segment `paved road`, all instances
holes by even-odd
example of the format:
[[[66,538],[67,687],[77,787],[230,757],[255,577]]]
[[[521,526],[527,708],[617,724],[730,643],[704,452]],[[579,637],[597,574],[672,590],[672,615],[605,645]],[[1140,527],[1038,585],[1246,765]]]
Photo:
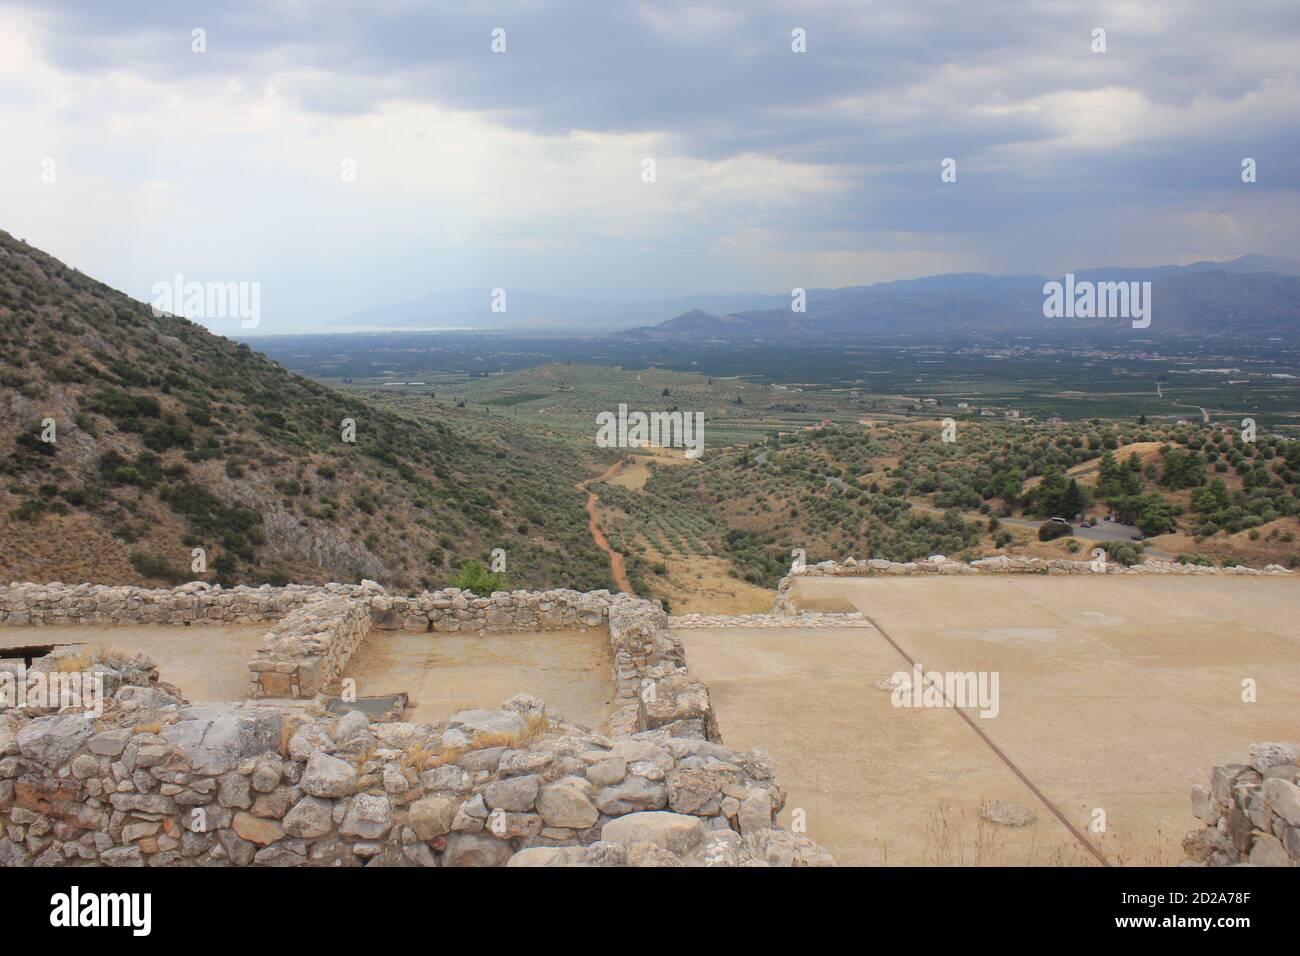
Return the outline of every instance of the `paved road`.
[[[1102,542],[1113,541],[1131,541],[1133,536],[1140,533],[1140,529],[1135,526],[1114,522],[1102,521],[1092,527],[1087,527],[1080,524],[1074,524],[1073,536],[1077,539]],[[1041,521],[1013,518],[999,518],[1001,524],[1035,531],[1042,525]],[[1148,546],[1145,551],[1147,555],[1162,560],[1173,560],[1174,556],[1156,548]]]
[[[1114,522],[1099,521],[1094,527],[1086,527],[1075,523],[1073,535],[1076,539],[1101,542],[1112,541],[1131,541],[1133,535],[1140,534],[1140,529],[1135,526]],[[1005,517],[999,517],[999,521],[1002,525],[1036,532],[1043,522],[1039,520]],[[1144,553],[1149,556],[1161,560],[1173,560],[1175,556],[1169,553],[1148,545]],[[913,503],[912,508],[925,512],[938,515],[944,514],[943,510],[924,505]],[[964,519],[978,521],[987,521],[986,516],[970,513],[963,513]]]

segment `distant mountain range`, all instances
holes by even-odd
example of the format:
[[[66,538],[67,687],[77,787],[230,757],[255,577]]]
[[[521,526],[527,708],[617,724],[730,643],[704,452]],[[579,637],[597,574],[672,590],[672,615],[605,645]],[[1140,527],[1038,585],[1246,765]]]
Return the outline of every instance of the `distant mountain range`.
[[[1018,332],[1049,328],[1106,333],[1132,329],[1129,319],[1044,318],[1044,284],[1064,276],[952,273],[852,287],[806,289],[806,312],[792,312],[790,294],[699,295],[642,301],[607,301],[558,297],[524,290],[508,290],[506,311],[492,312],[492,290],[459,290],[366,310],[346,318],[338,330],[453,328],[603,333],[616,332],[635,340],[699,338],[741,342],[785,341],[813,330],[825,341],[899,333]],[[1246,334],[1294,336],[1300,333],[1300,262],[1249,254],[1227,262],[1199,261],[1184,266],[1112,267],[1075,271],[1075,282],[1152,282],[1153,321],[1143,334]]]
[[[1064,282],[1064,277],[1010,276],[962,273],[880,283],[863,287],[806,290],[806,312],[792,312],[789,296],[781,298],[780,306],[718,315],[697,308],[660,323],[628,330],[624,335],[638,339],[700,338],[739,342],[792,341],[814,332],[821,341],[883,336],[904,331],[939,335],[957,332],[1023,332],[1044,329],[1107,333],[1134,331],[1129,318],[1045,318],[1043,286],[1050,281]],[[1152,322],[1142,335],[1252,335],[1296,337],[1300,332],[1300,263],[1248,255],[1226,263],[1199,262],[1184,266],[1088,269],[1074,273],[1074,283],[1151,282]]]
[[[400,303],[374,307],[349,315],[333,327],[337,331],[445,329],[468,329],[571,332],[604,332],[627,329],[632,326],[655,323],[695,308],[724,313],[773,308],[785,299],[777,295],[706,295],[642,301],[611,301],[559,297],[522,289],[506,289],[505,311],[493,311],[493,290],[485,288],[436,293]]]

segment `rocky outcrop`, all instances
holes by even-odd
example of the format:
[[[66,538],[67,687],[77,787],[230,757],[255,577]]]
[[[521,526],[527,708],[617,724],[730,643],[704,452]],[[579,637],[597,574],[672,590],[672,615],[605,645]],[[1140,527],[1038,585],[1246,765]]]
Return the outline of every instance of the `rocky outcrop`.
[[[1300,743],[1256,743],[1249,746],[1248,763],[1223,765],[1213,768],[1208,785],[1196,785],[1192,792],[1192,813],[1205,824],[1187,835],[1182,844],[1189,865],[1226,866],[1240,864],[1286,867],[1300,865]]]

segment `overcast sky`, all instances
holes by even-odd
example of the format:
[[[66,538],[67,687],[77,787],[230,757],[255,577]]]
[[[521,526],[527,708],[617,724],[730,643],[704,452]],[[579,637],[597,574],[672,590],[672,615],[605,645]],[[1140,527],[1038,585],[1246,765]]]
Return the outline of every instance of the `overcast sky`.
[[[620,298],[852,285],[950,271],[1060,274],[1070,268],[1231,258],[1249,252],[1300,259],[1300,3],[1279,2],[799,2],[445,2],[289,0],[195,4],[172,0],[0,3],[0,227],[143,300],[162,278],[261,282],[262,332],[306,330],[366,307],[464,287],[526,288],[562,296]],[[1258,182],[1241,182],[1242,158],[1256,159]],[[957,182],[941,183],[941,161],[955,158]],[[794,29],[805,30],[807,53],[791,51]],[[1106,52],[1092,52],[1094,28],[1105,29]],[[491,51],[495,28],[505,30],[505,53]],[[195,28],[205,30],[206,52],[193,52]],[[643,182],[644,159],[655,160],[655,182]]]

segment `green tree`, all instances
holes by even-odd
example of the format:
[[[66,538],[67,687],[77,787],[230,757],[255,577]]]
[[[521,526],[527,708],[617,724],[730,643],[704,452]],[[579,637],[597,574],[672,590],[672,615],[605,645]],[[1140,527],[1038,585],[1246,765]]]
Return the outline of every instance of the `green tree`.
[[[1166,445],[1161,451],[1162,459],[1162,471],[1159,479],[1161,484],[1172,489],[1179,489],[1195,487],[1204,484],[1204,460],[1199,452]]]
[[[1159,494],[1149,495],[1138,518],[1138,525],[1144,534],[1151,535],[1158,535],[1167,533],[1175,529],[1176,523],[1172,505]]]
[[[1221,512],[1230,506],[1230,499],[1226,485],[1222,478],[1215,477],[1210,484],[1193,493],[1191,503],[1194,510],[1200,513],[1209,514]]]

